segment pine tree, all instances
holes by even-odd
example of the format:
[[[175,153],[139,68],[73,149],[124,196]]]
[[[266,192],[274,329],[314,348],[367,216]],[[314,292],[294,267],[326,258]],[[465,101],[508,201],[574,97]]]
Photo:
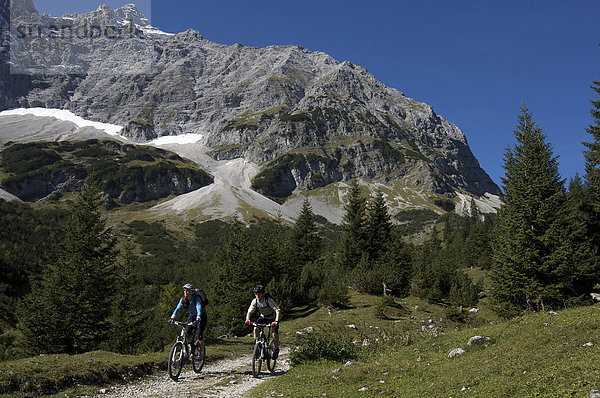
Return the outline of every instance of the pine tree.
[[[366,236],[365,232],[366,210],[366,201],[362,194],[357,181],[353,181],[350,186],[350,189],[346,200],[345,211],[342,222],[343,233],[340,248],[340,264],[344,270],[351,270],[360,260],[366,248]]]
[[[366,242],[366,252],[369,258],[372,262],[376,262],[384,253],[385,249],[391,238],[392,224],[385,200],[381,192],[377,192],[375,199],[368,206],[365,226]]]
[[[301,211],[295,222],[292,234],[292,238],[296,245],[297,260],[299,265],[303,265],[308,262],[312,262],[321,256],[322,242],[322,238],[315,217],[308,199],[304,199],[303,206]],[[298,275],[294,274],[293,277],[297,277]]]
[[[134,354],[137,350],[148,324],[140,298],[140,294],[133,293],[142,287],[136,286],[134,270],[135,266],[139,263],[139,259],[134,252],[134,245],[130,242],[125,242],[123,250],[123,257],[122,261],[118,263],[116,273],[115,294],[112,303],[111,314],[109,318],[111,330],[108,345],[109,349],[124,354]]]
[[[25,298],[19,311],[22,328],[30,352],[67,353],[79,353],[96,349],[106,340],[110,325],[108,321],[114,289],[115,244],[116,240],[101,214],[102,196],[94,180],[90,179],[77,197],[72,208],[72,215],[66,226],[64,240],[58,243],[58,257],[56,262],[46,264],[41,280],[33,284],[32,293]]]
[[[242,323],[245,317],[245,312],[252,298],[252,287],[261,282],[265,287],[269,280],[256,280],[261,278],[263,268],[270,265],[264,264],[258,268],[254,263],[248,235],[245,228],[239,221],[235,221],[224,244],[216,254],[212,294],[211,303],[220,310],[214,314],[216,324],[225,328],[232,333],[237,334],[247,331]]]
[[[592,254],[594,258],[594,268],[600,269],[600,99],[591,101],[593,108],[590,112],[595,123],[591,125],[585,130],[591,135],[592,141],[583,143],[588,149],[584,151],[585,161],[585,166],[586,194],[589,198],[590,204],[587,221],[589,237],[591,241]],[[600,95],[600,81],[594,81],[591,87],[596,93]]]
[[[504,187],[504,204],[499,215],[499,222],[494,244],[493,294],[499,306],[498,311],[506,316],[514,315],[523,310],[535,310],[544,309],[546,305],[551,306],[563,305],[566,298],[573,295],[573,275],[575,271],[569,257],[572,253],[564,228],[565,222],[564,204],[566,199],[563,181],[559,175],[558,161],[540,128],[536,124],[527,108],[523,105],[515,133],[516,143],[513,148],[508,148],[505,154],[505,176],[502,180]]]

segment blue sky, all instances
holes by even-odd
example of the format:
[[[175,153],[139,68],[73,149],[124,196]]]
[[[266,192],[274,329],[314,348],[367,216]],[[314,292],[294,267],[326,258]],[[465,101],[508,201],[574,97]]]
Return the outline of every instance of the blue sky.
[[[173,34],[193,27],[210,40],[225,44],[240,43],[249,46],[300,45],[310,50],[327,52],[339,61],[347,60],[364,67],[379,80],[415,99],[432,105],[437,112],[461,128],[481,165],[499,185],[504,172],[502,167],[505,148],[514,142],[513,131],[522,101],[526,103],[559,157],[561,174],[565,179],[584,172],[583,142],[591,138],[584,130],[592,122],[589,99],[597,99],[589,84],[600,79],[600,0],[541,0],[471,1],[455,0],[403,1],[305,0],[301,1],[263,0],[184,1],[145,1],[137,3],[154,25]],[[56,15],[67,12],[97,9],[99,2],[84,0],[59,2],[34,0],[38,9]],[[103,1],[111,6],[124,4],[131,1]]]

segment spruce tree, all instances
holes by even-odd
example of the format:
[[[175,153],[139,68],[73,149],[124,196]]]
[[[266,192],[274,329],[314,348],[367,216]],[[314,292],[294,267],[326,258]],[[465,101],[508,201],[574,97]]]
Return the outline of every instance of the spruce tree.
[[[342,222],[343,233],[340,248],[340,264],[344,270],[351,270],[359,262],[365,251],[366,247],[365,220],[366,222],[366,200],[362,195],[360,188],[357,181],[353,181],[350,186],[350,189],[346,200],[345,211]]]
[[[214,315],[214,320],[217,325],[224,327],[233,334],[243,333],[246,329],[242,324],[245,317],[245,312],[252,298],[252,287],[261,282],[265,287],[269,280],[260,280],[263,267],[268,267],[268,264],[263,264],[260,268],[255,266],[248,235],[244,226],[241,222],[235,221],[232,226],[224,244],[216,254],[212,294],[211,301],[218,310]]]
[[[576,271],[570,257],[572,253],[564,228],[566,220],[564,210],[566,198],[563,181],[559,174],[557,157],[553,155],[552,148],[525,105],[523,105],[515,132],[516,145],[506,150],[504,167],[507,172],[502,180],[504,189],[504,204],[499,214],[498,229],[495,236],[494,248],[493,283],[493,294],[501,314],[509,316],[517,314],[523,310],[539,310],[551,306],[564,305],[567,298],[574,295],[572,278]]]
[[[589,199],[590,206],[587,219],[589,237],[591,241],[592,254],[594,258],[594,266],[596,269],[600,268],[600,99],[591,100],[593,107],[590,112],[594,121],[586,130],[591,135],[592,141],[583,143],[588,149],[584,151],[585,161],[586,195]],[[594,81],[591,87],[596,93],[600,95],[600,81]]]
[[[384,253],[387,246],[391,238],[392,225],[391,218],[389,214],[385,199],[381,192],[377,192],[375,199],[368,205],[367,212],[367,216],[365,225],[366,245],[366,252],[372,262],[376,262]]]
[[[299,265],[303,265],[309,262],[313,262],[321,256],[322,242],[322,238],[315,217],[308,199],[305,199],[300,213],[294,224],[292,235],[292,238],[296,245],[297,260]],[[294,274],[293,277],[298,277],[299,275]]]
[[[34,283],[32,291],[24,300],[19,311],[22,329],[26,340],[26,344],[31,352],[64,353],[79,353],[97,349],[107,338],[110,325],[108,319],[111,309],[111,302],[114,292],[115,238],[100,211],[102,196],[94,180],[90,179],[84,186],[71,209],[72,214],[65,228],[65,238],[57,244],[58,257],[56,262],[50,262],[45,265],[41,280]]]

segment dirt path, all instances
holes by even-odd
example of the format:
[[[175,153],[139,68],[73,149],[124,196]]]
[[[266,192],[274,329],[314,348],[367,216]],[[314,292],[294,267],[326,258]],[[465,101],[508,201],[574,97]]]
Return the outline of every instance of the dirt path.
[[[245,355],[232,359],[228,359],[206,364],[201,373],[196,375],[191,369],[191,365],[186,364],[178,382],[172,381],[166,373],[149,377],[135,384],[104,389],[95,394],[91,398],[152,397],[224,397],[231,398],[238,397],[260,383],[283,374],[289,369],[289,349],[282,348],[275,372],[271,374],[266,368],[266,363],[262,365],[260,378],[253,378],[251,370],[251,355]]]

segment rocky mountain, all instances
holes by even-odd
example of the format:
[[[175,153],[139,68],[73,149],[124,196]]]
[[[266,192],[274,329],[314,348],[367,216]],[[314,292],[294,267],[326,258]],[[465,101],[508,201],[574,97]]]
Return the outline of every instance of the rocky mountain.
[[[244,159],[260,166],[251,183],[252,189],[282,204],[298,192],[310,192],[357,178],[427,194],[434,198],[453,200],[461,194],[477,197],[498,193],[499,189],[480,166],[460,129],[436,113],[431,106],[414,100],[379,82],[366,69],[348,62],[339,62],[325,53],[310,51],[297,46],[246,47],[239,44],[228,46],[211,42],[194,30],[169,35],[151,26],[132,4],[113,10],[105,6],[84,15],[68,14],[58,18],[38,14],[30,0],[20,0],[18,8],[11,4],[11,16],[6,13],[7,0],[0,0],[3,4],[0,22],[3,28],[2,56],[10,60],[0,71],[0,110],[15,107],[38,107],[66,109],[88,119],[125,126],[120,134],[133,141],[143,143],[158,137],[191,133],[201,134],[211,157],[216,160]]]
[[[123,144],[116,141],[92,139],[74,142],[67,141],[55,142],[13,143],[0,152],[0,170],[8,175],[0,184],[4,191],[26,201],[57,200],[65,193],[79,191],[86,177],[93,175],[106,195],[108,203],[113,205],[152,201],[172,195],[181,195],[213,183],[213,178],[201,169],[193,162],[183,159],[177,154],[153,147],[145,147]]]

